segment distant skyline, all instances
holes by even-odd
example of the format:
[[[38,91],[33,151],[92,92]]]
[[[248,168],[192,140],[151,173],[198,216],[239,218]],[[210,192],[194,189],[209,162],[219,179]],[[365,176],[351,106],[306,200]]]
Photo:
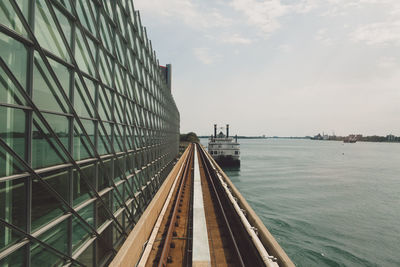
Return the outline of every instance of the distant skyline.
[[[213,124],[223,125],[231,124],[231,133],[240,135],[303,136],[334,132],[338,135],[357,133],[365,135],[400,135],[400,1],[395,0],[189,0],[134,0],[135,8],[140,11],[142,20],[161,64],[172,63],[172,90],[181,115],[181,132],[195,131],[199,136],[213,133]]]

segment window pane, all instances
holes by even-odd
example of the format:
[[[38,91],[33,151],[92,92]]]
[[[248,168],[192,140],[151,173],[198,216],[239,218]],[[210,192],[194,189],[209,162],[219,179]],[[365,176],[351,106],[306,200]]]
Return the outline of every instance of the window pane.
[[[33,127],[32,150],[32,164],[33,168],[46,167],[67,162],[67,158],[62,151],[60,146],[56,143],[55,138],[50,135],[50,134],[38,118],[34,114],[33,119]],[[50,114],[43,113],[43,115],[50,126],[56,134],[58,138],[64,146],[64,147],[68,148],[68,121],[67,117]]]
[[[121,233],[119,229],[121,228],[117,227],[115,223],[113,223],[113,245],[115,250],[118,251],[121,247],[123,243],[124,239],[124,237]],[[117,221],[122,220],[122,214],[119,217],[118,215]]]
[[[99,167],[99,171],[98,176],[99,174],[98,187],[98,191],[100,191],[105,188],[109,185],[109,181],[111,173],[111,160],[107,160],[103,162],[105,164],[100,164]]]
[[[74,172],[73,189],[74,202],[74,206],[78,205],[86,200],[87,200],[92,197],[90,188],[89,187],[79,172],[75,170]],[[91,166],[81,167],[82,172],[90,184],[94,187],[95,185],[95,165],[89,165]]]
[[[114,160],[114,176],[113,178],[115,181],[116,182],[122,179],[123,178],[123,174],[125,171],[125,157],[120,157]]]
[[[112,104],[113,92],[112,94],[109,90],[102,88],[100,88],[99,91],[99,104],[98,109],[99,115],[101,120],[104,120],[111,121],[112,117]]]
[[[17,227],[23,230],[26,230],[26,194],[25,179],[16,179],[16,180],[1,182],[0,185],[0,218]],[[15,232],[1,224],[0,225],[0,251],[4,248],[12,244],[21,239],[21,235]]]
[[[40,226],[44,225],[63,214],[62,203],[56,198],[52,194],[40,181],[34,180],[32,183],[32,227],[33,231],[40,227]],[[58,176],[55,175],[50,177],[45,177],[46,182],[50,183],[55,184],[66,179],[65,174],[66,173],[62,173]],[[63,184],[60,184],[60,186],[55,187],[56,191],[61,191]],[[50,180],[55,179],[52,181]]]
[[[77,260],[81,263],[88,267],[93,266],[94,266],[93,259],[94,261],[93,254],[93,244],[91,244],[78,258]]]
[[[79,160],[91,157],[95,156],[92,147],[89,142],[87,138],[83,133],[83,132],[77,122],[75,120],[74,125],[74,159]],[[84,127],[86,132],[90,139],[90,141],[93,145],[95,144],[94,140],[95,130],[94,122],[90,120],[80,119],[80,120]]]
[[[74,217],[73,219],[72,226],[73,227],[72,234],[72,244],[73,252],[75,251],[91,237],[90,230],[78,218]],[[79,211],[79,215],[87,222],[91,225],[94,226],[94,204],[92,203],[90,204]]]
[[[92,13],[96,15],[95,6],[96,5],[92,5],[91,1],[83,0],[79,0],[77,3],[77,11],[80,21],[83,25],[86,28],[93,34],[95,35],[95,21],[93,21],[97,18],[91,16]]]
[[[8,67],[21,85],[24,89],[26,87],[27,55],[27,50],[23,44],[8,36],[0,32],[0,57],[4,60]],[[17,92],[17,90],[10,80],[1,68],[0,77],[0,102],[15,104],[25,103],[22,99]],[[0,19],[1,17],[1,10],[0,12]]]
[[[106,221],[110,219],[110,216],[104,205],[99,201],[97,201],[97,210],[98,208],[97,217],[97,228],[98,228],[103,225]],[[107,209],[110,210],[110,194],[109,192],[102,196],[103,202],[104,200],[105,205],[107,205]]]
[[[55,82],[51,76],[48,70],[40,56],[36,51],[35,53],[34,60],[33,83],[33,100],[40,110],[41,109],[65,113],[69,112],[66,102]],[[64,66],[55,61],[48,58],[50,64],[52,69],[55,73],[66,95],[69,96],[70,92],[69,88],[70,76],[69,70]]]
[[[69,187],[70,175],[69,177],[70,172],[67,170],[62,171],[58,170],[50,172],[48,172],[44,174],[40,174],[44,181],[45,181],[55,190],[56,190],[59,195],[65,200],[68,202],[70,198],[69,195]]]
[[[86,92],[85,88],[82,84],[78,76],[76,74],[75,78],[75,82],[74,103],[74,108],[78,115],[79,116],[86,117],[90,117],[90,118],[94,117],[93,105],[92,105]],[[95,102],[95,86],[93,82],[87,79],[84,79],[85,83],[86,86],[89,92],[90,99],[91,99],[94,104]]]
[[[112,252],[113,248],[112,247],[112,225],[111,225],[101,233],[100,238],[97,239],[97,261],[98,263],[102,263],[104,261],[109,257]]]
[[[98,130],[99,132],[98,153],[101,155],[103,154],[107,154],[111,153],[111,142],[112,138],[111,133],[112,124],[103,122],[102,124],[103,124],[105,131],[104,131],[99,122]]]
[[[38,239],[39,239],[44,242],[51,246],[52,248],[56,249],[61,252],[67,254],[68,244],[67,224],[67,220],[64,220],[64,221],[58,224],[38,237]],[[40,258],[40,255],[36,256]]]
[[[31,245],[31,264],[30,266],[34,267],[55,266],[63,266],[65,263],[64,259],[58,254],[45,248],[40,245],[36,243]],[[51,263],[51,265],[48,264]]]
[[[68,54],[60,34],[57,29],[45,2],[45,0],[36,0],[35,19],[35,35],[39,42],[42,47],[50,51],[65,60],[69,60]],[[70,41],[71,29],[70,23],[67,18],[55,9],[57,18],[60,24],[68,42]]]
[[[114,212],[120,208],[123,207],[123,202],[121,197],[123,196],[123,190],[124,182],[117,187],[117,190],[119,191],[113,190],[113,212]]]
[[[25,135],[26,137],[25,129],[26,119],[25,112],[22,110],[12,108],[2,107],[0,105],[0,136],[13,150],[19,156],[23,159],[25,159]],[[14,167],[19,162],[10,155],[11,154],[5,153],[0,153],[0,177],[7,176],[17,173],[21,172],[21,170]]]
[[[0,259],[0,266],[8,267],[19,266],[26,266],[25,261],[26,247],[24,246],[11,254],[2,259]]]
[[[26,36],[26,32],[19,18],[16,14],[12,6],[9,2],[10,1],[1,1],[0,8],[0,24],[2,24],[12,29],[18,33]],[[20,1],[17,1],[18,4],[26,20],[28,16],[28,14],[29,0],[24,0]]]
[[[94,76],[94,72],[95,64],[92,59],[96,59],[93,55],[92,51],[88,50],[84,39],[84,35],[82,35],[82,33],[78,28],[76,31],[75,48],[76,46],[75,53],[75,59],[81,71],[86,73],[92,76]],[[89,38],[86,38],[88,41],[89,42]]]

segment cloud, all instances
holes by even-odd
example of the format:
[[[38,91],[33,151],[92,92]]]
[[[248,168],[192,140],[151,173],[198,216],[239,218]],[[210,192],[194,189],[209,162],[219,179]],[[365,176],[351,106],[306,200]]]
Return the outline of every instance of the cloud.
[[[361,42],[365,43],[369,45],[396,45],[396,46],[400,45],[400,20],[392,21],[373,23],[361,26],[356,29],[351,35],[353,40],[357,42]]]
[[[221,55],[214,53],[213,52],[211,49],[207,48],[194,48],[193,50],[194,54],[198,60],[204,64],[208,65],[213,63],[220,58],[221,58]]]
[[[289,53],[293,51],[293,46],[289,44],[283,44],[279,46],[278,49],[283,52],[285,53]]]
[[[319,5],[316,6],[324,7],[324,12],[321,13],[321,16],[334,17],[347,15],[356,9],[367,8],[371,8],[382,7],[388,10],[388,13],[395,14],[399,12],[400,6],[400,2],[397,0],[322,0],[324,1],[319,1]]]
[[[247,21],[247,23],[258,28],[265,34],[269,34],[280,28],[279,18],[288,13],[288,6],[283,5],[280,0],[256,1],[258,0],[233,0],[230,5],[236,10],[243,13]]]
[[[225,37],[222,37],[221,40],[222,43],[235,44],[240,44],[245,45],[250,44],[254,41],[252,40],[242,36],[239,34],[235,33]]]
[[[139,10],[143,9],[151,11],[151,15],[152,14],[156,16],[180,21],[189,26],[194,28],[198,28],[202,29],[216,27],[227,27],[231,25],[232,21],[230,18],[226,17],[215,8],[209,8],[205,9],[196,4],[191,0],[136,0],[135,2],[136,6]]]
[[[397,68],[399,64],[398,60],[394,57],[382,57],[378,62],[378,67],[384,69],[396,69],[396,66]]]
[[[330,46],[334,44],[335,42],[332,38],[327,35],[328,31],[325,27],[324,29],[320,29],[317,33],[315,37],[315,41],[316,40],[323,44],[327,46]]]
[[[298,13],[306,13],[310,12],[319,6],[319,0],[301,0],[294,4],[284,4],[282,0],[232,0],[231,5],[235,10],[243,14],[246,20],[246,23],[252,26],[257,28],[264,36],[268,36],[277,30],[281,27],[279,20],[282,17],[286,15]]]

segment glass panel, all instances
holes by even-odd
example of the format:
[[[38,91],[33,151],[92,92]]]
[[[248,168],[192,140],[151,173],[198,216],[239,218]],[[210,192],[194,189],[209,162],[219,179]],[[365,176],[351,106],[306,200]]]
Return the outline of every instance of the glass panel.
[[[118,92],[123,95],[125,94],[125,91],[123,86],[124,80],[122,78],[121,71],[117,64],[116,66],[115,75],[114,79],[115,81],[115,86]]]
[[[14,104],[21,105],[25,105],[26,101],[25,100],[17,88],[12,81],[8,77],[6,73],[0,67],[0,102]]]
[[[68,222],[69,221],[65,220],[64,221],[58,224],[41,235],[37,238],[51,246],[53,248],[65,254],[67,254],[68,244],[68,232],[67,230]],[[40,255],[36,256],[40,258]]]
[[[94,57],[92,52],[95,52],[92,50],[93,51],[88,50],[81,31],[77,28],[75,43],[76,41],[76,47],[75,51],[76,55],[75,54],[75,59],[81,71],[85,72],[91,75],[92,76],[94,76],[94,65],[95,65],[93,61]],[[92,58],[90,55],[92,54]]]
[[[30,266],[34,267],[55,266],[63,266],[65,263],[64,259],[58,254],[36,243],[35,243],[31,245],[31,262]],[[51,265],[48,264],[51,263]]]
[[[95,34],[95,24],[96,18],[91,15],[95,15],[94,14],[92,6],[91,1],[85,0],[78,0],[77,3],[77,11],[79,19],[83,26],[89,30],[94,36]]]
[[[34,61],[33,84],[33,99],[38,108],[48,110],[59,112],[68,113],[69,110],[66,103],[64,98],[61,93],[59,89],[56,85],[44,63],[37,52],[35,52]],[[69,87],[70,77],[70,73],[68,69],[64,66],[53,60],[49,59],[48,60],[51,66],[66,95],[69,96],[70,92]]]
[[[112,225],[111,225],[101,233],[100,238],[97,239],[97,262],[99,263],[104,261],[109,257],[112,252]]]
[[[104,203],[103,205],[100,201],[97,201],[98,212],[97,216],[97,228],[98,228],[102,225],[108,220],[112,218],[111,217],[109,213],[110,210],[111,212],[111,192],[108,192],[101,197]]]
[[[26,138],[25,140],[26,132],[25,134],[26,119],[25,112],[22,110],[11,108],[4,107],[0,106],[0,136],[12,149],[19,156],[23,159],[25,159],[25,150]],[[21,169],[15,168],[15,167],[19,162],[15,159],[8,153],[0,153],[0,177],[7,176],[17,173],[21,172]]]
[[[89,93],[89,98],[88,96],[85,89],[77,75],[75,75],[75,83],[74,104],[74,108],[78,115],[78,116],[89,117],[94,117],[93,105],[91,104],[90,99],[92,100],[93,104],[95,104],[95,88],[94,84],[91,80],[85,79],[84,79],[86,87],[87,88]]]
[[[115,124],[114,127],[114,147],[115,152],[119,152],[124,150],[123,143],[123,126],[119,125],[120,124]]]
[[[103,50],[100,50],[100,71],[101,81],[106,85],[111,86],[111,81],[112,67],[111,63],[112,61],[108,57]]]
[[[0,183],[0,218],[17,227],[23,230],[26,230],[26,192],[25,179],[16,179],[18,180],[6,181]],[[20,234],[15,232],[1,224],[0,225],[0,251],[4,248],[16,242],[21,239]]]
[[[33,168],[46,167],[62,163],[67,161],[66,157],[57,143],[44,126],[34,114],[33,119],[33,128],[32,151],[32,164]],[[68,149],[68,121],[67,117],[50,114],[43,113],[43,115],[63,145]]]
[[[79,219],[74,216],[72,224],[72,247],[73,251],[75,251],[84,243],[91,237],[90,231],[85,224],[82,223]],[[82,209],[78,212],[81,217],[87,222],[91,225],[94,226],[94,204],[92,203]]]
[[[94,266],[94,262],[93,253],[94,249],[93,248],[93,244],[91,244],[78,258],[77,260],[85,266],[90,267],[90,266]]]
[[[111,160],[107,160],[103,162],[105,164],[100,164],[99,167],[99,171],[98,176],[99,174],[98,187],[98,191],[100,191],[108,186],[111,179],[111,168],[112,168],[111,164]]]
[[[115,118],[118,123],[124,123],[124,110],[125,98],[116,95],[115,100]]]
[[[55,0],[58,2],[63,6],[69,11],[72,13],[71,11],[72,11],[69,0]]]
[[[46,224],[54,219],[58,217],[63,214],[62,203],[57,199],[53,195],[40,181],[34,180],[32,183],[32,227],[33,231],[41,226]],[[63,172],[58,176],[56,175],[45,178],[46,182],[54,184],[61,182],[66,179],[65,175],[67,175]],[[58,191],[62,192],[62,188],[63,184],[61,184],[55,188]],[[50,180],[55,179],[52,181]]]
[[[75,120],[74,125],[74,159],[79,160],[91,157],[95,156],[94,155],[92,147],[89,143],[95,144],[94,140],[95,130],[95,126],[93,121],[81,119],[82,120],[80,120],[84,127],[86,132],[90,139],[90,142],[88,140],[81,129],[81,128]]]
[[[100,18],[100,33],[102,41],[102,42],[105,46],[111,53],[112,50],[112,40],[110,36],[111,35],[110,33],[109,26],[103,15]]]
[[[103,154],[107,154],[111,153],[111,144],[112,140],[111,131],[112,124],[107,123],[103,122],[103,125],[106,131],[105,134],[100,124],[99,125],[98,127],[99,131],[99,137],[98,152],[101,156]]]
[[[122,246],[124,237],[119,230],[119,227],[114,224],[113,222],[113,245],[115,250],[118,251],[121,247]],[[117,217],[118,221],[122,221],[122,213],[121,215]]]
[[[101,120],[106,121],[104,120],[111,121],[112,115],[112,101],[113,95],[109,90],[102,88],[100,88],[99,93],[99,105],[98,109],[99,115]]]
[[[125,175],[128,176],[132,174],[133,172],[133,153],[130,154],[125,157],[126,163],[126,168]]]
[[[126,127],[126,142],[127,150],[133,150],[134,148],[133,137],[134,139],[133,133],[133,129],[130,127]]]
[[[27,35],[25,30],[19,18],[16,14],[12,6],[9,2],[10,1],[1,1],[0,4],[0,24],[2,24],[12,29],[18,33],[23,35]],[[29,0],[23,0],[21,1],[17,1],[18,4],[25,18],[26,20],[28,16],[29,3]]]
[[[23,266],[27,266],[26,265],[25,261],[26,247],[24,246],[11,254],[2,259],[0,259],[0,266],[5,267]]]
[[[74,172],[73,189],[73,196],[74,200],[73,203],[75,206],[78,205],[86,200],[91,199],[92,195],[90,188],[87,184],[84,179],[79,172],[75,170]],[[81,170],[84,176],[90,184],[94,187],[95,185],[95,165],[91,165],[89,166],[81,167]]]
[[[124,157],[120,157],[114,160],[114,175],[113,179],[116,181],[118,181],[122,179],[123,175],[124,172],[125,174],[125,159]]]
[[[60,171],[61,170],[55,170],[57,171],[53,171],[45,173],[40,175],[44,181],[46,181],[62,198],[68,202],[70,198],[69,195],[69,187],[70,175],[69,177],[70,172],[68,170],[64,170]]]
[[[27,50],[23,44],[8,36],[0,32],[0,57],[4,60],[8,67],[21,85],[24,89],[26,87],[27,55]],[[19,102],[26,103],[22,99],[17,92],[17,90],[14,86],[11,81],[3,71],[1,67],[0,78],[0,102],[15,104],[20,104]],[[0,19],[1,21],[2,15],[0,10]],[[1,11],[1,3],[0,5],[0,9]]]
[[[5,176],[6,173],[15,174],[24,172],[24,167],[22,167],[21,163],[9,153],[2,147],[0,145],[0,173],[1,173],[0,177]]]
[[[60,34],[57,29],[45,2],[45,0],[36,0],[35,21],[35,35],[39,42],[42,47],[53,53],[59,57],[65,60],[69,61],[69,57],[67,51],[63,42]],[[67,18],[55,9],[58,20],[60,24],[68,42],[70,41],[71,30],[71,26]]]
[[[118,191],[114,190],[113,191],[113,212],[114,212],[119,209],[119,208],[123,206],[123,202],[121,197],[123,196],[123,183],[117,187]]]

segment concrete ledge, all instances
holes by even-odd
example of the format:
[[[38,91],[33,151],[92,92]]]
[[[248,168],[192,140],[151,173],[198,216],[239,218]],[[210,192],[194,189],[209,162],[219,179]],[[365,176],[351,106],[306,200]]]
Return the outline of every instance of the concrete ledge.
[[[140,259],[144,243],[148,240],[151,233],[168,194],[181,166],[188,155],[189,151],[187,148],[186,150],[165,180],[160,188],[142,215],[134,228],[109,266],[115,267],[118,266],[135,266]]]

